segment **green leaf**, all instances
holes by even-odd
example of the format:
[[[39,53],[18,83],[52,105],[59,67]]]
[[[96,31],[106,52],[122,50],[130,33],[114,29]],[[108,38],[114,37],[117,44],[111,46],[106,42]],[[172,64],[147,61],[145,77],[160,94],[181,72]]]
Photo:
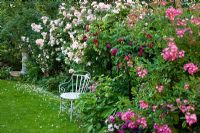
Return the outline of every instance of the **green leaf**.
[[[185,128],[187,124],[185,120],[182,124],[182,127]]]
[[[88,133],[92,131],[93,127],[93,125],[90,125],[88,128],[87,133],[88,131]]]

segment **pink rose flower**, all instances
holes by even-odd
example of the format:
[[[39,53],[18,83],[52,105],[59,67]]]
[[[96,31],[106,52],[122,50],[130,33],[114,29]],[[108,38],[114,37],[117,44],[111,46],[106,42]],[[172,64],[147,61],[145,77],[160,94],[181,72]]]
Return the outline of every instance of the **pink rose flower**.
[[[148,103],[143,100],[140,100],[139,103],[140,103],[140,107],[143,109],[145,109],[149,107]]]
[[[44,40],[42,39],[37,39],[36,42],[37,45],[42,46],[44,45]]]
[[[187,71],[188,71],[188,73],[192,75],[198,72],[198,66],[192,63],[188,63],[184,65],[184,70]]]
[[[114,116],[109,116],[108,120],[111,122],[114,122],[115,120]]]
[[[137,128],[137,125],[135,123],[131,121],[131,122],[128,123],[128,128],[134,129],[132,128]]]
[[[156,133],[172,133],[172,131],[168,126],[167,124],[162,125],[158,125],[157,123],[154,124],[154,128],[156,131]]]
[[[168,47],[164,49],[163,50],[161,54],[166,61],[173,61],[177,59],[178,58],[183,58],[185,55],[185,51],[183,50],[179,50],[175,43],[176,42],[170,41],[166,44],[168,44]]]
[[[157,91],[160,93],[163,91],[164,87],[163,85],[159,85],[161,86],[156,86]]]
[[[163,50],[161,55],[162,55],[165,60],[169,61],[173,61],[177,58],[178,52],[178,48],[175,44],[174,42],[168,42],[168,47]]]
[[[130,61],[130,55],[125,55],[124,58],[126,61]]]
[[[181,105],[180,108],[181,112],[184,113],[188,111],[187,108],[187,106],[183,105]]]
[[[180,104],[181,102],[180,98],[177,98],[176,100],[177,104]]]
[[[154,105],[153,107],[152,105],[152,111],[155,112],[157,108],[158,107]]]
[[[182,14],[182,11],[178,9],[176,9],[172,7],[171,7],[167,9],[166,12],[166,19],[167,17],[170,21],[174,21],[175,17]]]
[[[186,51],[183,50],[179,51],[178,56],[179,58],[183,58],[185,54],[185,52]]]
[[[177,30],[176,28],[176,33],[179,38],[182,38],[184,36],[185,32],[189,31],[190,33],[191,34],[192,34],[192,30],[189,28],[182,29],[178,28]]]
[[[127,121],[131,119],[131,118],[135,116],[135,113],[133,112],[129,109],[128,111],[121,114],[121,119],[126,122]]]
[[[111,55],[114,56],[117,54],[118,50],[117,48],[113,48],[111,51]]]
[[[197,118],[196,114],[194,114],[186,113],[185,116],[186,121],[190,126],[195,123],[197,122]]]
[[[138,124],[142,126],[142,127],[144,130],[147,126],[147,122],[145,117],[141,117],[143,118],[139,118],[137,121]]]
[[[177,26],[186,26],[187,24],[186,20],[178,18],[177,19]]]
[[[189,21],[192,23],[198,25],[200,25],[200,18],[193,18]]]
[[[137,67],[137,73],[139,77],[144,78],[147,74],[148,73],[147,69],[142,69],[141,67]]]

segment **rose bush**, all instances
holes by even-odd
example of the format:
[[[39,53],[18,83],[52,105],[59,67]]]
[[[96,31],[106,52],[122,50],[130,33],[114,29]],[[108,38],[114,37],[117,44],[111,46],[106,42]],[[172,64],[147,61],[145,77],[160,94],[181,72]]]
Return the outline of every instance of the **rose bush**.
[[[87,42],[88,46],[85,50],[87,55],[85,58],[91,61],[92,66],[91,69],[99,72],[99,70],[103,71],[113,77],[117,76],[119,73],[124,75],[123,79],[127,80],[123,83],[129,83],[118,90],[126,96],[129,92],[129,88],[132,87],[132,97],[128,97],[133,100],[133,105],[131,108],[134,112],[142,114],[146,118],[148,127],[145,130],[149,131],[162,132],[162,130],[169,132],[185,131],[190,130],[197,125],[197,117],[199,114],[199,107],[197,103],[199,102],[199,87],[196,87],[200,84],[199,77],[199,55],[197,51],[199,39],[199,19],[196,13],[191,11],[176,9],[172,7],[162,7],[155,10],[147,12],[132,28],[128,25],[124,23],[125,19],[120,20],[118,14],[109,13],[103,19],[94,21],[90,26],[90,35]],[[123,129],[123,123],[116,126],[113,122],[112,126],[108,125],[109,131],[125,132],[129,127]],[[127,17],[131,10],[128,10],[128,13],[123,15]],[[130,120],[135,120],[134,115]],[[134,127],[138,127],[136,122]],[[193,18],[195,18],[195,22],[194,24]],[[101,69],[97,67],[101,65]]]

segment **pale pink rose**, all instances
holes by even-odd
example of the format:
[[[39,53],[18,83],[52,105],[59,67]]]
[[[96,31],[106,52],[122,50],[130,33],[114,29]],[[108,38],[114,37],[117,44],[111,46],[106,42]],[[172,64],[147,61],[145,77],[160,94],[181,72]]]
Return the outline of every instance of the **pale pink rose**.
[[[163,91],[164,87],[163,85],[159,85],[161,86],[156,86],[157,91],[160,93]]]
[[[144,69],[140,67],[137,67],[137,73],[139,77],[144,78],[148,73],[147,69]]]
[[[181,103],[180,98],[177,98],[176,101],[179,105]]]
[[[44,44],[44,40],[42,39],[37,39],[36,42],[36,44],[42,47]]]
[[[186,83],[184,86],[184,89],[187,90],[189,89],[189,84]]]
[[[152,111],[155,112],[157,108],[158,107],[154,105],[153,107],[152,105]]]

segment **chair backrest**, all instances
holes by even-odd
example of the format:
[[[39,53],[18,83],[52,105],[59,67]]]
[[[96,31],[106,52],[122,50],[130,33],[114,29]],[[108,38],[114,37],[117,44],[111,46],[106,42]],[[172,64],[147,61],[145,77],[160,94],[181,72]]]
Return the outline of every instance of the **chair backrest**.
[[[71,77],[72,81],[72,92],[85,93],[88,88],[88,87],[91,77],[89,72],[76,71],[78,72],[76,72],[72,74],[72,79]]]

